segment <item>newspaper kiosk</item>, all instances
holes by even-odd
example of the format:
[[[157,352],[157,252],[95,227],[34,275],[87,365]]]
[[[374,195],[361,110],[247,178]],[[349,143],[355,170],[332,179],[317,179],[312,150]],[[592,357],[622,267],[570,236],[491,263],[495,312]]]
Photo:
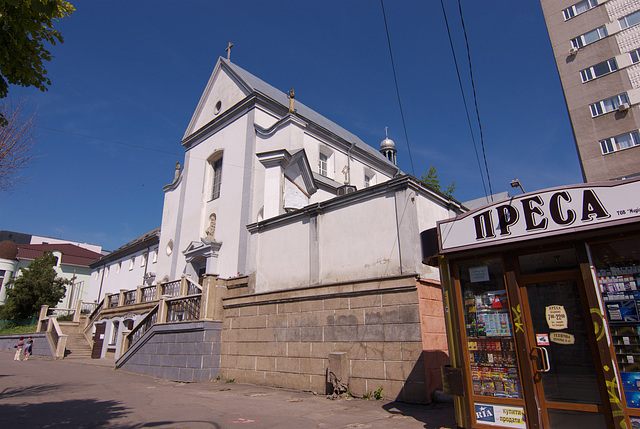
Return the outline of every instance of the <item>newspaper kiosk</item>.
[[[440,265],[451,365],[442,369],[445,389],[454,396],[457,424],[465,428],[523,428],[580,429],[640,427],[640,182],[639,178],[622,181],[576,185],[530,193],[488,205],[437,225],[438,255],[430,258],[425,249],[425,261]],[[426,230],[423,237],[434,233]]]

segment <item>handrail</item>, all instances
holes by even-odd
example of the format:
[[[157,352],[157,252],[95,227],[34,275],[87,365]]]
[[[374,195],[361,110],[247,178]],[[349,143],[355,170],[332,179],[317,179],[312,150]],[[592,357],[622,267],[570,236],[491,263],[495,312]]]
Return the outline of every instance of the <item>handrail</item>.
[[[194,294],[202,293],[203,289],[201,285],[191,279],[190,277],[186,276],[185,278],[189,284],[187,291],[187,295],[196,295]]]
[[[160,302],[136,325],[126,337],[128,345],[127,349],[129,348],[143,336],[157,321],[159,310]]]
[[[188,295],[189,296],[166,300],[167,308],[167,322],[199,320],[200,316],[201,300],[201,294]]]

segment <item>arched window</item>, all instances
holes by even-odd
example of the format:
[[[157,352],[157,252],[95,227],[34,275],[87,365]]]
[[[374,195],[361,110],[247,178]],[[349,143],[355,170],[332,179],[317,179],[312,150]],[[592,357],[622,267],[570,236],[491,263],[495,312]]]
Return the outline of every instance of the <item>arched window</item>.
[[[208,161],[210,167],[211,187],[210,200],[214,200],[220,197],[221,186],[222,172],[222,164],[223,160],[222,153],[218,153],[210,157]]]

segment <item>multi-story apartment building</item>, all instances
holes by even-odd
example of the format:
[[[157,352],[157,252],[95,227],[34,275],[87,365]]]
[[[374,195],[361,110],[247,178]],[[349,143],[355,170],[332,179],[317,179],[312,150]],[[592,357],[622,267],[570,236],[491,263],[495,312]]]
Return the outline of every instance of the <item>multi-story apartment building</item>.
[[[627,178],[640,175],[640,0],[540,0],[559,73],[578,151],[584,180],[588,182]]]

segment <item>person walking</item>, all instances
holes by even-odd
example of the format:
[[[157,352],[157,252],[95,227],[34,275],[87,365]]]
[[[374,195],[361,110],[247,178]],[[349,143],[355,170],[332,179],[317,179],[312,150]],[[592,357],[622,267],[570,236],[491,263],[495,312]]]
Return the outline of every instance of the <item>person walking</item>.
[[[24,337],[20,337],[18,342],[17,343],[16,348],[16,352],[14,356],[14,361],[19,361],[21,360],[21,356],[22,350],[24,346]]]
[[[24,350],[25,358],[24,360],[27,361],[28,359],[32,354],[32,349],[34,341],[32,338],[33,337],[29,337],[27,342],[26,342],[24,347],[25,351]]]

